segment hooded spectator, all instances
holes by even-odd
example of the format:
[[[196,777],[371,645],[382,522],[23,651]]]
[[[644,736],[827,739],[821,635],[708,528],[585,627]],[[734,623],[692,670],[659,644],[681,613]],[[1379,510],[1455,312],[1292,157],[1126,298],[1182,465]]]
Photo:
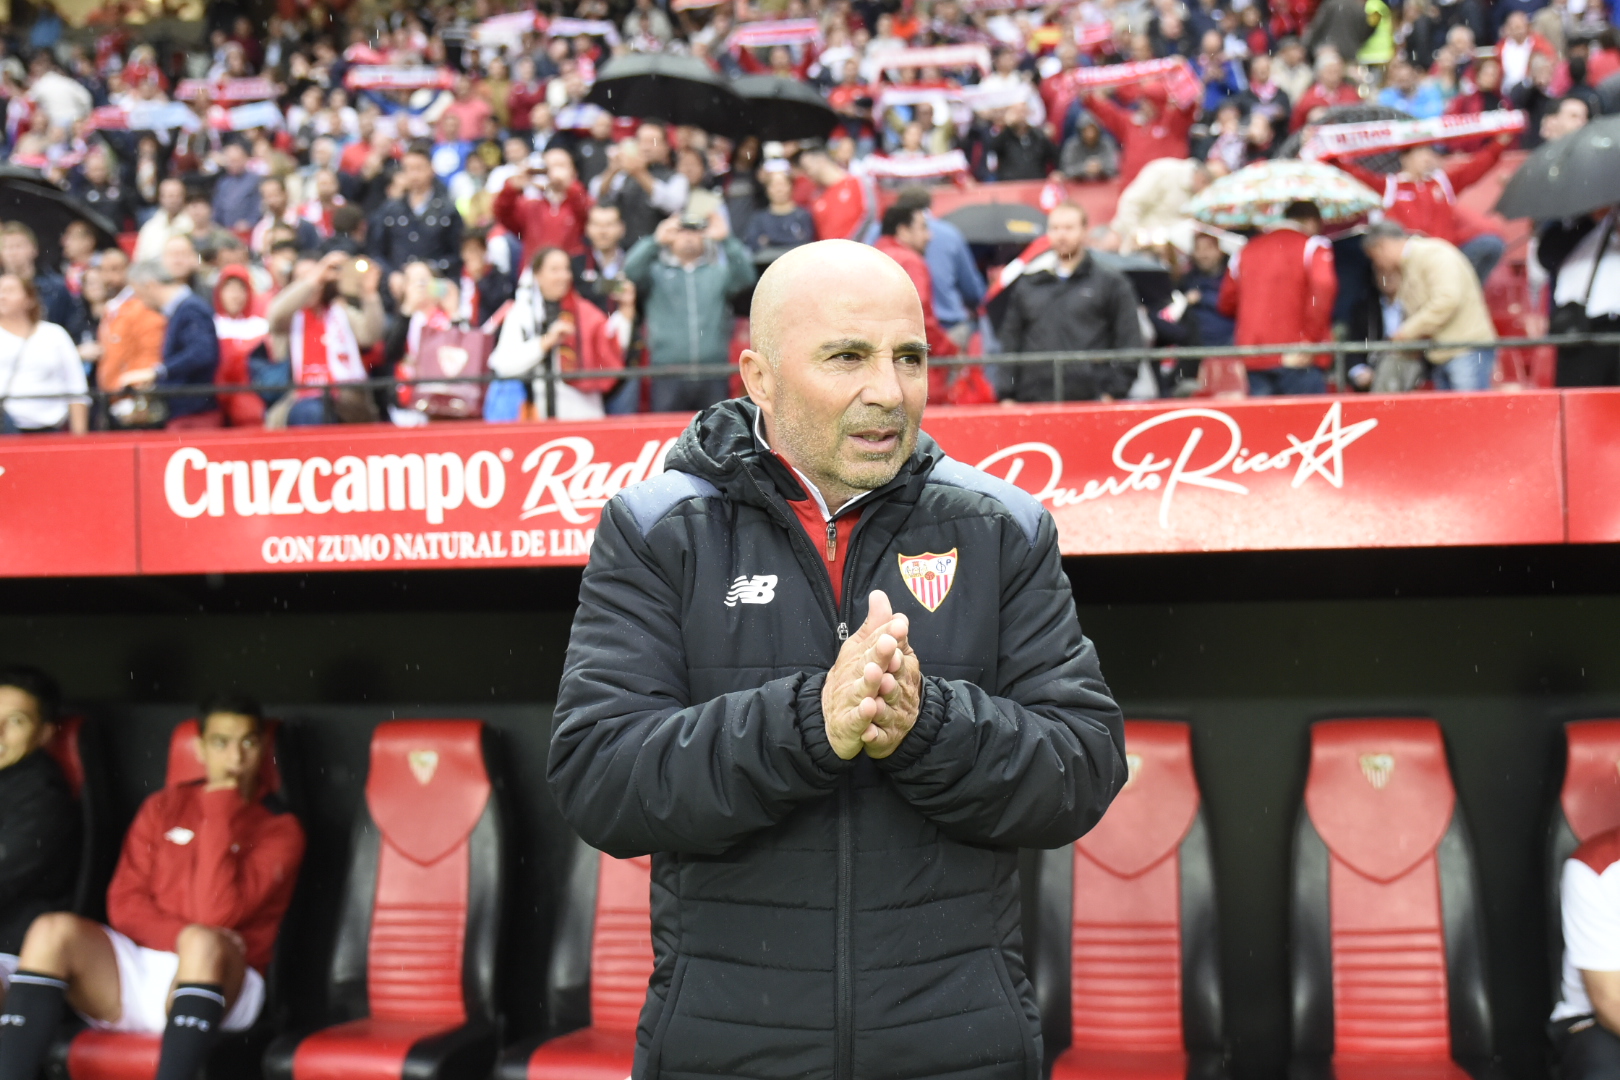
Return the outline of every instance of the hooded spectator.
[[[221,270],[214,292],[215,328],[219,343],[220,360],[216,375],[220,385],[247,385],[252,381],[249,357],[267,342],[269,324],[265,316],[253,313],[256,305],[251,275],[245,267],[233,266]],[[264,400],[256,393],[221,393],[219,402],[231,427],[257,426],[263,423]]]

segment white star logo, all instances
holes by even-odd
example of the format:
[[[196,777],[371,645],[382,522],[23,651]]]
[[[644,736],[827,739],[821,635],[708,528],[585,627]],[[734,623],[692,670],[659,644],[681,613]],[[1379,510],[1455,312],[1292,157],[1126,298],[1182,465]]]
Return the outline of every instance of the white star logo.
[[[1315,434],[1310,440],[1303,442],[1291,434],[1286,435],[1294,451],[1300,455],[1300,461],[1291,486],[1298,489],[1314,472],[1336,488],[1343,488],[1343,449],[1379,425],[1375,417],[1346,426],[1342,424],[1341,404],[1335,401],[1325,414]]]

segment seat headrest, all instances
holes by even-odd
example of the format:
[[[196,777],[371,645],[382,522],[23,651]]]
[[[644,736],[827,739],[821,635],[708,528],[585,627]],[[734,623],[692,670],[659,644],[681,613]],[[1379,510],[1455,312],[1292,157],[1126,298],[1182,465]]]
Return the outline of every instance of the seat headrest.
[[[1311,822],[1330,851],[1357,872],[1377,882],[1388,882],[1398,878],[1435,850],[1449,826],[1456,800],[1440,728],[1436,721],[1426,719],[1321,721],[1313,725],[1311,760],[1304,799]]]
[[[83,718],[78,716],[60,717],[56,722],[56,730],[50,741],[42,747],[56,762],[68,785],[71,793],[77,799],[80,795],[84,781],[84,769],[81,753],[80,738],[83,727]]]
[[[182,721],[172,730],[168,753],[165,787],[172,787],[205,779],[205,772],[196,750],[196,741],[199,736],[198,721],[194,718]],[[268,796],[280,790],[281,780],[276,759],[276,738],[280,722],[266,719],[263,730],[263,756],[260,771],[260,797]]]
[[[1098,825],[1076,843],[1083,853],[1118,877],[1130,878],[1140,875],[1176,851],[1194,822],[1201,797],[1192,764],[1189,727],[1186,723],[1159,721],[1127,721],[1124,727],[1129,778]]]
[[[1567,746],[1566,771],[1560,797],[1561,806],[1575,836],[1583,842],[1620,824],[1620,720],[1594,720],[1567,723],[1565,727]]]
[[[438,861],[469,837],[487,803],[491,787],[482,752],[482,722],[474,720],[414,721],[389,721],[376,727],[372,738],[370,768],[366,786],[367,805],[374,822],[390,844],[417,864],[428,865]]]

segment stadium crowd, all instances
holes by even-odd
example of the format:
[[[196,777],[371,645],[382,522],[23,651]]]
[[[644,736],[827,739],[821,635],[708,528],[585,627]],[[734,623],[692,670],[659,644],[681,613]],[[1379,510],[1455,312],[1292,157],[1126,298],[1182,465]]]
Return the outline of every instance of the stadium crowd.
[[[1483,220],[1459,213],[1458,192],[1490,173],[1505,150],[1571,134],[1604,109],[1603,80],[1620,71],[1620,41],[1593,0],[1279,0],[853,0],[566,0],[539,12],[497,10],[498,2],[316,5],[284,0],[265,21],[231,3],[207,5],[195,45],[142,31],[118,4],[74,29],[49,4],[17,12],[0,44],[0,140],[12,165],[35,171],[99,214],[126,243],[77,218],[46,236],[26,214],[0,213],[0,428],[7,432],[456,418],[568,417],[701,408],[736,389],[726,377],[633,379],[631,368],[732,362],[746,339],[746,300],[760,267],[781,251],[819,238],[875,242],[907,267],[923,299],[932,355],[1406,338],[1488,343],[1496,334],[1482,286],[1505,247]],[[1256,241],[1192,222],[1188,199],[1245,165],[1295,154],[1330,109],[1375,106],[1420,119],[1523,110],[1524,129],[1402,148],[1387,172],[1346,153],[1327,158],[1383,195],[1382,228],[1332,235],[1308,201]],[[762,72],[814,86],[837,116],[826,140],[775,141],[611,114],[586,99],[599,70],[628,52],[689,54],[728,78]],[[1535,272],[1596,331],[1618,325],[1620,255],[1603,214],[1545,225]],[[937,185],[1032,182],[1050,222],[1041,243],[975,244],[930,209]],[[1351,366],[1346,390],[1488,389],[1493,350],[1388,351]],[[1131,361],[1070,367],[1062,388],[1067,399],[1143,398],[1218,390],[1221,364]],[[1050,400],[1053,379],[1016,365],[936,372],[934,403]],[[1289,353],[1226,362],[1227,385],[1239,393],[1324,392],[1329,357]],[[1560,385],[1620,384],[1620,350],[1585,348],[1559,358]],[[1120,264],[1097,250],[1154,261],[1171,281],[1171,302],[1148,307]],[[1091,221],[1072,184],[1120,185],[1112,220]],[[368,378],[405,380],[385,389],[338,385]],[[427,382],[490,373],[493,384]],[[213,393],[210,386],[251,384],[260,392]]]

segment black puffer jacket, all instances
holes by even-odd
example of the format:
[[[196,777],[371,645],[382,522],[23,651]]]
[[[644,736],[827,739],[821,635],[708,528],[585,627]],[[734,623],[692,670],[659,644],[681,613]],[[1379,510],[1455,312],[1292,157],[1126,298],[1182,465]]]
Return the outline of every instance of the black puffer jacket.
[[[80,865],[80,812],[55,761],[43,750],[35,750],[13,765],[0,770],[0,953],[17,954],[31,921],[42,913],[68,908]]]
[[[894,481],[860,502],[838,610],[823,560],[783,499],[804,497],[794,477],[756,440],[754,406],[731,400],[703,412],[672,449],[664,475],[623,492],[605,508],[585,576],[560,692],[549,766],[550,787],[564,815],[587,841],[619,857],[653,853],[653,932],[657,965],[639,1027],[635,1077],[659,1078],[1039,1080],[1041,1036],[1021,956],[1016,848],[1065,846],[1096,823],[1125,777],[1121,718],[1078,623],[1051,516],[1019,489],[947,459],[927,436]],[[888,760],[839,760],[826,739],[819,695],[846,628],[860,625],[875,587],[908,616],[925,680],[918,723]],[[956,552],[959,561],[952,587],[933,613],[916,601],[900,577],[899,557]]]

